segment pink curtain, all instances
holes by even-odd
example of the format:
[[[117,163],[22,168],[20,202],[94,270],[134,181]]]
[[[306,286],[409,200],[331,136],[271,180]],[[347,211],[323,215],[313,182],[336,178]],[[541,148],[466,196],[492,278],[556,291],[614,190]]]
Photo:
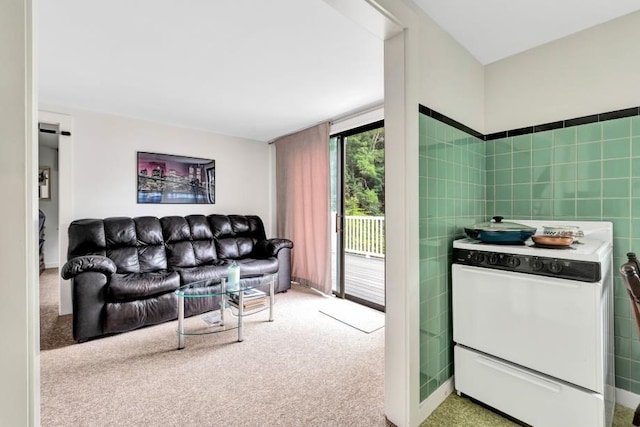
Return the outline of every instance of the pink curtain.
[[[313,287],[324,293],[331,293],[330,259],[329,178],[329,123],[325,123],[276,140],[277,235],[292,240],[294,244],[292,255],[292,279],[301,283]]]

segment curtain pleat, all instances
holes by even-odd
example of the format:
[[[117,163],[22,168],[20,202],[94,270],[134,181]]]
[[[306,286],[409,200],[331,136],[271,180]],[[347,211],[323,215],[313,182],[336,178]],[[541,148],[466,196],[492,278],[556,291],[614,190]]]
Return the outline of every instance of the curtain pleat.
[[[294,134],[289,135],[275,141],[276,151],[277,235],[294,241],[292,256],[292,279],[315,288],[324,293],[330,293],[332,287],[330,273],[330,229],[329,206],[330,187],[329,170],[329,123],[324,123]]]

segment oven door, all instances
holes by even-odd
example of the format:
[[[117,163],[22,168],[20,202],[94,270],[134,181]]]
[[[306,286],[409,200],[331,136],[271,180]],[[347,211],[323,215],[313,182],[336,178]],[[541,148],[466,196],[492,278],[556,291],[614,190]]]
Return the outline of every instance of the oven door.
[[[601,393],[604,388],[604,376],[603,353],[605,302],[602,282],[591,283],[453,264],[452,271],[453,336],[455,342],[474,349]]]

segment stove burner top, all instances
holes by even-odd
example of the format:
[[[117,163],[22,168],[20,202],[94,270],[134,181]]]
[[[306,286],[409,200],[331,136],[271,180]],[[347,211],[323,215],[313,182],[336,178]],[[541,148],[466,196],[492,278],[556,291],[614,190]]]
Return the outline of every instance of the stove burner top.
[[[481,240],[467,237],[466,240],[470,243],[474,244],[487,245],[494,245],[500,247],[523,246],[527,246],[527,241],[515,242],[484,242]]]

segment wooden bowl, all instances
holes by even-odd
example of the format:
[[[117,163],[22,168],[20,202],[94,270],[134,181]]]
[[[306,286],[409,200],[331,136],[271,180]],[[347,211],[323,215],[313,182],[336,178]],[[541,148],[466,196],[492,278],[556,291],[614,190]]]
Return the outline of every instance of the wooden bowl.
[[[553,247],[567,247],[571,245],[574,241],[574,237],[570,236],[550,235],[533,235],[531,238],[535,244],[544,246]]]

